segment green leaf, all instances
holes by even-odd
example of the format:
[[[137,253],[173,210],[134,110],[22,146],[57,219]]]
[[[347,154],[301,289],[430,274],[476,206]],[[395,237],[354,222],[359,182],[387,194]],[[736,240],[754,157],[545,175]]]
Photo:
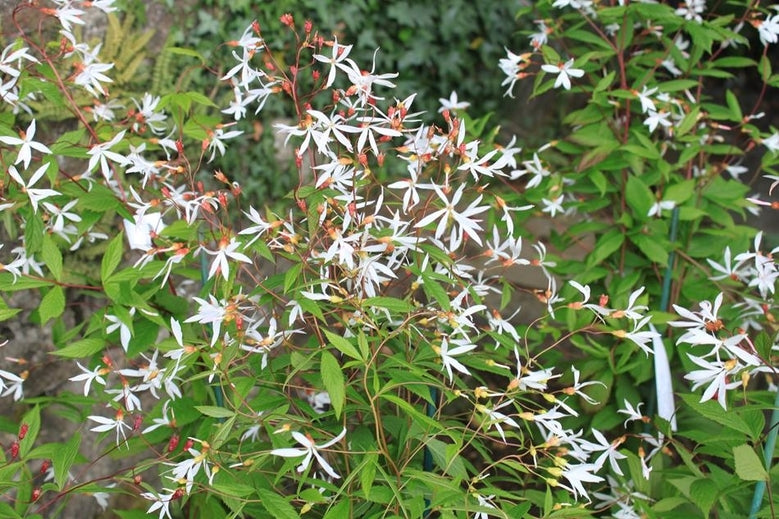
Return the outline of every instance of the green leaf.
[[[685,404],[703,416],[719,424],[747,435],[751,438],[756,439],[752,437],[753,432],[750,426],[742,419],[740,415],[724,409],[716,402],[711,401],[699,402],[699,396],[691,394],[679,394],[679,396]]]
[[[663,194],[663,199],[672,201],[679,205],[683,204],[686,201],[693,195],[695,189],[696,181],[694,180],[686,180],[666,187]]]
[[[627,203],[631,208],[636,219],[643,221],[647,219],[649,210],[655,202],[655,198],[650,190],[641,179],[632,174],[628,179],[626,186],[625,195]]]
[[[200,413],[206,416],[217,418],[228,418],[233,416],[236,414],[231,410],[223,407],[213,406],[194,406]]]
[[[342,353],[356,360],[366,360],[360,354],[353,344],[347,339],[328,330],[324,330],[326,336],[330,344],[340,351]]]
[[[284,497],[273,491],[263,488],[259,488],[256,490],[262,505],[273,518],[278,519],[300,519],[299,515],[295,509]]]
[[[437,301],[441,308],[447,311],[450,309],[450,301],[448,296],[443,287],[431,278],[426,276],[423,273],[423,281],[422,286],[423,290],[428,297]]]
[[[118,235],[117,235],[109,242],[101,261],[101,280],[106,281],[117,268],[122,258],[123,252],[123,233],[121,230]]]
[[[761,76],[762,82],[768,82],[768,81],[772,74],[772,70],[771,63],[770,59],[767,54],[763,54],[761,58],[758,66]]]
[[[42,299],[39,308],[39,314],[41,323],[46,323],[50,319],[59,317],[64,312],[65,306],[65,300],[64,291],[61,286],[53,286]]]
[[[414,310],[414,306],[406,301],[397,298],[389,297],[372,297],[363,301],[364,305],[370,306],[384,308],[394,312],[407,313]]]
[[[0,308],[0,322],[10,319],[21,311],[21,309],[13,308]]]
[[[709,517],[709,512],[714,503],[717,501],[720,492],[716,484],[709,479],[697,479],[690,485],[690,498],[703,513],[703,517]]]
[[[735,462],[735,471],[738,477],[745,481],[766,481],[769,475],[752,447],[748,444],[744,444],[733,448],[733,454]]]
[[[698,120],[700,113],[700,105],[695,105],[692,110],[688,113],[676,127],[676,134],[678,138],[686,134],[694,127]]]
[[[735,121],[741,122],[743,119],[743,115],[738,100],[731,90],[726,90],[726,101],[730,111],[732,119]]]
[[[587,265],[590,266],[599,265],[620,247],[624,241],[625,235],[618,229],[613,229],[606,233],[599,238],[592,252],[587,258]]]
[[[63,270],[63,258],[59,248],[50,235],[47,234],[43,237],[41,253],[41,258],[52,274],[55,280],[61,281]]]
[[[83,358],[88,357],[102,350],[105,346],[106,342],[100,338],[93,337],[77,341],[61,349],[52,352],[53,355],[69,358]]]
[[[163,50],[172,54],[193,57],[205,64],[206,62],[205,58],[201,54],[194,50],[189,48],[181,47],[167,47]]]
[[[65,444],[59,444],[60,448],[56,449],[52,457],[52,463],[54,470],[55,482],[59,490],[62,490],[67,482],[68,472],[72,466],[77,456],[81,441],[81,435],[76,431]]]
[[[85,128],[79,127],[79,129],[63,133],[49,148],[54,155],[62,155],[75,158],[87,158],[88,156],[86,147],[80,144],[86,132]]]
[[[79,207],[83,209],[104,213],[110,211],[115,211],[120,213],[124,218],[132,217],[127,210],[121,203],[113,192],[109,189],[99,184],[93,184],[89,192],[85,193],[79,189],[74,191],[74,196],[79,196]]]
[[[43,223],[40,216],[35,213],[26,219],[24,237],[25,235],[25,246],[28,256],[41,251],[43,242],[43,238],[46,234],[44,230]]]
[[[288,269],[284,276],[284,285],[283,289],[284,293],[289,293],[290,289],[296,285],[300,280],[300,275],[302,271],[303,266],[303,262],[298,262]]]
[[[443,472],[457,479],[462,480],[467,479],[468,475],[463,462],[459,454],[459,447],[454,444],[447,444],[435,438],[429,438],[425,444],[431,454],[434,462]]]
[[[360,486],[367,500],[370,495],[370,491],[373,485],[375,478],[376,470],[378,462],[378,454],[374,452],[366,454],[361,468],[359,472],[360,476]]]
[[[653,236],[641,233],[638,233],[630,236],[630,239],[649,260],[662,266],[666,266],[669,252],[663,246],[662,242]]]
[[[350,513],[350,503],[348,499],[342,499],[336,503],[336,504],[329,508],[323,519],[339,519],[347,517],[353,517]]]
[[[331,403],[337,419],[339,418],[342,412],[345,400],[345,380],[341,367],[335,357],[325,350],[321,352],[320,371],[323,384],[330,397]]]
[[[27,427],[27,431],[24,438],[19,441],[19,456],[22,459],[29,453],[36,440],[40,430],[41,425],[40,410],[39,406],[35,405],[23,416],[20,422],[20,427],[26,425]]]

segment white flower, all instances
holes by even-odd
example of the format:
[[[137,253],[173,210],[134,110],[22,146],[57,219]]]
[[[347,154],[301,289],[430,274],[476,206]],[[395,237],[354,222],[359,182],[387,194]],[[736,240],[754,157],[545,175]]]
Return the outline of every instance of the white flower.
[[[104,386],[106,385],[106,382],[102,376],[108,372],[108,370],[98,365],[91,371],[86,368],[78,362],[77,363],[78,367],[82,370],[82,374],[71,377],[68,380],[75,382],[85,381],[84,386],[84,396],[87,396],[92,382],[94,381]]]
[[[137,249],[146,252],[152,248],[152,237],[155,236],[165,228],[161,213],[143,213],[134,215],[134,221],[126,220],[123,221],[128,243],[131,249]]]
[[[644,415],[641,413],[640,408],[643,403],[640,402],[636,407],[633,407],[631,403],[626,399],[624,401],[625,409],[620,409],[616,412],[628,415],[628,417],[623,424],[624,427],[627,427],[627,423],[637,420],[641,421],[645,421]]]
[[[23,384],[28,375],[27,371],[23,372],[20,376],[0,369],[0,389],[5,389],[1,396],[13,395],[13,401],[19,401],[23,396]],[[10,383],[7,387],[4,381],[9,381]]]
[[[46,162],[34,172],[29,181],[25,183],[21,176],[14,166],[9,166],[8,173],[14,181],[21,185],[23,192],[27,194],[30,200],[34,213],[37,213],[38,202],[52,196],[60,195],[61,193],[52,189],[32,188],[41,178],[49,167],[50,163]]]
[[[167,494],[163,494],[155,495],[149,492],[145,492],[138,495],[147,500],[153,501],[153,503],[145,513],[150,514],[155,511],[159,510],[159,514],[158,519],[161,519],[166,516],[170,519],[172,519],[169,509],[171,503],[176,495],[175,491]]]
[[[132,428],[123,421],[124,415],[123,411],[120,408],[116,413],[114,419],[96,415],[88,416],[87,418],[100,424],[90,429],[91,431],[98,432],[106,432],[113,429],[116,430],[116,444],[119,445],[119,440],[120,434],[126,443],[125,429],[129,430]]]
[[[663,201],[658,201],[653,204],[647,213],[647,217],[651,217],[655,216],[660,217],[662,210],[671,210],[675,207],[676,203],[670,200],[661,200]]]
[[[648,110],[649,116],[644,120],[643,124],[649,128],[650,133],[654,132],[654,131],[659,125],[666,128],[672,126],[672,122],[669,120],[671,113],[663,110],[656,112],[652,110]]]
[[[224,237],[220,242],[218,251],[213,251],[203,248],[206,253],[215,256],[208,274],[208,279],[211,279],[215,274],[220,273],[226,282],[229,278],[230,271],[228,259],[230,259],[251,264],[251,259],[245,255],[236,251],[242,245],[233,238],[228,242]]]
[[[319,451],[330,447],[344,438],[346,434],[346,428],[344,428],[340,434],[326,443],[319,445],[315,444],[311,437],[297,432],[292,432],[293,438],[304,448],[283,448],[271,450],[271,454],[283,457],[296,457],[305,456],[303,460],[297,469],[297,472],[302,473],[308,468],[313,458],[315,458],[326,473],[331,477],[335,479],[340,479],[340,475],[338,475],[332,467],[321,455]]]
[[[99,163],[102,174],[106,180],[110,180],[111,174],[111,168],[108,163],[108,159],[122,166],[129,165],[131,162],[125,156],[109,150],[122,140],[125,134],[126,130],[122,130],[109,141],[94,146],[86,152],[90,157],[87,170],[91,172]]]
[[[574,60],[573,58],[564,63],[560,63],[556,65],[552,64],[545,64],[540,68],[547,73],[558,74],[558,75],[554,84],[554,89],[562,86],[568,91],[571,87],[570,77],[579,78],[584,75],[584,70],[573,68]]]
[[[337,71],[337,66],[347,58],[352,48],[352,45],[339,45],[335,37],[332,46],[332,56],[328,57],[320,54],[316,54],[312,57],[317,61],[331,65],[324,88],[329,88],[334,83]]]
[[[456,91],[452,91],[449,99],[439,98],[439,102],[441,106],[438,111],[442,112],[445,110],[465,110],[470,106],[470,102],[459,101]]]
[[[469,352],[478,346],[465,339],[451,339],[444,337],[439,348],[434,345],[434,350],[441,358],[443,365],[448,374],[450,381],[453,381],[453,375],[452,368],[466,375],[471,375],[467,368],[453,357]],[[449,349],[449,342],[455,343],[460,345],[452,349]]]
[[[34,149],[46,154],[52,154],[51,150],[46,146],[33,140],[36,132],[36,120],[33,119],[25,132],[21,132],[21,138],[10,136],[0,136],[0,142],[15,146],[21,146],[17,154],[17,158],[14,164],[18,164],[22,162],[25,169],[28,169],[32,156],[31,152]]]
[[[603,481],[603,478],[594,474],[599,468],[596,464],[581,463],[575,465],[567,464],[563,470],[562,476],[568,480],[570,487],[560,484],[561,487],[565,488],[573,493],[574,497],[583,496],[588,499],[587,492],[582,483],[595,483]]]

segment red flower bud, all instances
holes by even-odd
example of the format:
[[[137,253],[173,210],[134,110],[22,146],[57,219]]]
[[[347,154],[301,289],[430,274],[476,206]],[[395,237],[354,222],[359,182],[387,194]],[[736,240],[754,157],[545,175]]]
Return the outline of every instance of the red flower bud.
[[[20,427],[19,433],[18,434],[18,438],[20,441],[24,439],[28,431],[29,427],[29,425],[25,423],[23,423]]]
[[[193,447],[194,443],[194,442],[192,439],[188,439],[185,443],[183,450],[186,451]]]
[[[20,447],[18,442],[14,441],[11,446],[10,451],[11,459],[16,459],[18,456]]]
[[[289,27],[290,28],[294,28],[294,20],[293,16],[289,13],[284,13],[280,18],[281,23]]]
[[[167,451],[170,453],[174,451],[177,447],[179,443],[180,439],[179,435],[177,434],[173,434],[170,439],[168,444]]]
[[[39,472],[41,473],[39,474],[43,474],[48,471],[48,470],[51,465],[51,461],[49,460],[44,460],[42,464]]]
[[[304,30],[306,34],[310,34],[312,30],[313,26],[313,24],[311,20],[306,20],[304,24]]]
[[[32,493],[31,498],[31,502],[34,502],[38,500],[39,499],[42,492],[40,488],[35,488]]]

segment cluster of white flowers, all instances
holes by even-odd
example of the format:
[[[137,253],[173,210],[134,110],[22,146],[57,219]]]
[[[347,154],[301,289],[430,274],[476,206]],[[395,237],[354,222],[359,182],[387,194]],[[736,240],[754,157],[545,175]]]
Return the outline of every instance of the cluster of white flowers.
[[[469,106],[454,94],[441,100],[443,124],[422,124],[420,114],[412,111],[415,95],[389,101],[380,96],[398,74],[363,70],[349,55],[352,47],[333,40],[310,41],[315,80],[334,102],[327,108],[300,103],[299,121],[275,127],[293,149],[302,178],[312,176],[310,196],[295,199],[300,210],[281,215],[245,206],[246,225],[232,229],[221,224],[218,216],[241,187],[216,170],[214,177],[225,189],[209,191],[196,183],[182,163],[183,145],[159,98],[148,93],[137,100],[126,128],[111,135],[91,133],[84,171],[72,178],[84,190],[106,190],[125,204],[124,235],[130,248],[139,251],[135,270],[176,290],[174,270],[198,260],[210,293],[192,299],[196,306],[187,318],[166,320],[152,306],[129,295],[100,314],[105,334],[115,338],[127,360],[113,361],[110,356],[69,379],[82,384],[85,397],[95,388],[110,396],[111,417],[90,414],[94,432],[114,433],[117,446],[162,427],[174,427],[173,401],[183,398],[182,386],[194,364],[205,365],[207,382],[230,385],[224,351],[238,351],[240,361],[267,370],[273,356],[301,332],[322,337],[317,324],[336,322],[342,341],[403,324],[414,337],[429,340],[428,359],[440,364],[440,384],[467,403],[488,436],[505,443],[524,436],[523,429],[537,430],[542,442],[531,447],[532,467],[552,487],[566,488],[575,498],[589,499],[587,483],[600,483],[609,471],[621,476],[625,435],[609,441],[600,430],[573,430],[564,423],[576,414],[573,397],[596,403],[583,389],[597,382],[580,381],[581,372],[572,368],[573,385],[555,384],[564,375],[523,350],[516,322],[519,309],[504,318],[493,301],[509,269],[533,268],[544,281],[534,292],[552,318],[560,308],[591,312],[593,321],[635,349],[652,354],[660,335],[650,326],[644,286],[632,291],[624,304],[611,309],[607,296],[591,303],[591,286],[569,282],[582,298],[566,301],[551,270],[556,264],[543,243],[532,243],[529,255],[515,227],[514,215],[537,208],[519,196],[510,203],[488,189],[490,182],[523,180],[524,193],[545,190],[536,211],[553,216],[570,213],[564,179],[558,179],[542,147],[528,156],[512,141],[485,151],[482,141],[469,139],[465,119],[458,114]],[[0,142],[17,155],[7,171],[14,184],[8,200],[0,199],[0,212],[27,200],[46,232],[63,240],[75,251],[84,243],[109,239],[84,217],[80,203],[58,184],[51,148],[36,140],[36,119],[22,132],[0,127]],[[683,319],[669,324],[687,330],[677,342],[710,346],[708,353],[689,357],[700,369],[686,375],[695,388],[708,383],[702,400],[716,397],[725,408],[725,394],[758,372],[768,370],[743,332],[724,337],[718,314],[723,295],[696,312],[674,306]],[[235,96],[222,112],[233,120],[210,129],[202,145],[201,165],[224,155],[229,142],[243,133],[229,128],[252,108],[260,114],[270,96],[294,93],[294,81],[287,75],[254,66],[267,49],[256,24],[250,25],[238,41],[230,42],[237,64],[222,77]],[[42,11],[60,21],[68,55],[77,62],[70,83],[99,99],[91,109],[96,122],[114,122],[121,105],[107,90],[113,65],[98,62],[99,48],[79,43],[71,31],[89,6],[111,13],[111,0],[56,1],[57,8]],[[153,502],[147,512],[170,517],[170,503],[191,491],[198,477],[211,483],[220,466],[208,441],[190,437],[185,458],[165,471],[177,488],[140,494]],[[760,234],[753,252],[738,254],[732,262],[727,248],[724,266],[710,261],[717,281],[731,278],[757,290],[762,301],[744,302],[744,318],[774,296],[777,271],[773,253],[760,252]],[[266,456],[301,459],[296,472],[306,472],[314,461],[327,477],[339,480],[347,467],[321,454],[349,436],[349,416],[345,428],[321,443],[287,423],[277,430],[279,442],[293,440],[300,446],[269,449]],[[649,132],[670,131],[687,114],[682,100],[645,86],[634,92]],[[15,110],[27,109],[18,97],[20,66],[38,61],[27,48],[14,43],[0,54],[0,97]],[[506,74],[507,96],[522,78],[551,30],[541,21],[530,42],[535,52],[519,55],[509,52],[499,65]],[[167,345],[134,355],[137,325],[145,319],[171,332]],[[542,72],[555,75],[554,88],[570,89],[585,73],[574,58],[540,65]],[[27,252],[22,241],[13,261],[0,267],[17,282],[32,271],[43,277],[43,263]],[[385,296],[398,286],[409,287],[407,322],[394,322]],[[259,257],[298,261],[281,282],[263,277]],[[609,477],[612,495],[593,494],[605,502],[622,492],[619,505],[627,518],[634,500],[647,498]],[[389,152],[406,173],[383,186],[376,182],[371,168],[384,163]],[[19,400],[28,371],[18,375],[0,370],[0,391]],[[189,240],[167,233],[176,222],[209,224],[210,234]],[[474,371],[487,366],[507,382],[502,388],[473,387]],[[644,434],[639,439],[653,448],[639,456],[644,477],[650,477],[649,460],[662,449],[662,438]],[[698,23],[706,3],[696,0],[676,13]],[[515,366],[503,366],[490,359],[492,351],[505,347]],[[557,0],[553,5],[591,11],[593,1]],[[647,216],[659,216],[676,202],[662,199],[652,206]],[[256,441],[262,429],[255,424],[242,433],[242,441]],[[144,408],[140,395],[154,397],[161,416]],[[766,19],[760,38],[771,41],[775,18]],[[627,422],[646,418],[626,400]],[[494,496],[477,496],[483,507],[492,508]],[[129,173],[140,175],[130,187],[122,178]],[[314,411],[331,397],[320,392]],[[523,398],[528,391],[540,397],[535,404]],[[130,413],[136,421],[132,426],[124,418]],[[673,74],[673,61],[663,65]]]

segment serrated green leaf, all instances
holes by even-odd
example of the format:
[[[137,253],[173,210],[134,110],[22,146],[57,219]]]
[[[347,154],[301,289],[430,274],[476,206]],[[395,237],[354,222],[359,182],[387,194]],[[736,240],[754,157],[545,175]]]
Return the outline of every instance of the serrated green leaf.
[[[441,308],[447,311],[450,309],[450,301],[446,292],[442,286],[432,279],[423,274],[423,281],[422,286],[423,290],[428,297],[437,301]]]
[[[28,453],[29,453],[37,438],[41,427],[40,408],[37,404],[25,413],[20,422],[20,427],[27,426],[27,430],[23,439],[19,440],[19,455],[20,459],[24,459]]]
[[[740,122],[743,120],[743,115],[738,100],[731,90],[726,90],[726,101],[729,108],[732,120]]]
[[[300,519],[300,517],[294,508],[284,497],[273,491],[263,488],[259,488],[256,490],[262,505],[273,518],[280,519]]]
[[[733,454],[735,462],[735,471],[739,478],[745,481],[766,481],[768,478],[768,473],[752,447],[748,444],[744,444],[733,448]]]
[[[329,508],[323,519],[339,519],[347,517],[353,517],[350,513],[350,503],[348,499],[341,499],[335,504]]]
[[[331,404],[335,413],[336,418],[340,418],[345,401],[345,379],[341,367],[335,357],[325,350],[321,352],[320,369],[323,384],[330,397]]]
[[[697,479],[690,485],[690,497],[693,502],[703,513],[703,517],[709,517],[709,512],[714,503],[717,501],[720,492],[716,484],[709,479]]]
[[[609,256],[617,250],[618,250],[624,241],[625,236],[619,229],[614,229],[600,236],[592,252],[587,258],[587,265],[592,266],[599,265]]]
[[[41,258],[51,273],[55,280],[61,281],[63,270],[63,258],[59,248],[50,235],[46,234],[43,238],[41,253]]]
[[[414,306],[406,301],[397,298],[380,296],[378,297],[372,297],[364,300],[363,304],[368,306],[384,308],[395,312],[406,313],[414,310]]]
[[[236,414],[231,410],[223,407],[213,406],[194,406],[200,413],[206,416],[217,418],[228,418],[233,416]]]
[[[40,252],[42,247],[44,234],[46,235],[41,217],[37,214],[34,214],[26,219],[24,237],[25,235],[25,248],[28,256]]]
[[[172,54],[186,56],[195,58],[201,61],[204,65],[206,62],[205,58],[198,52],[192,49],[184,47],[167,47],[163,50]]]
[[[636,219],[643,221],[647,219],[649,210],[655,202],[655,198],[650,190],[642,180],[635,175],[631,175],[628,179],[626,186],[625,193],[626,202],[631,208]]]
[[[652,236],[641,233],[638,233],[630,236],[630,239],[649,260],[662,266],[667,265],[668,256],[669,252],[663,247],[662,243]]]
[[[363,463],[359,473],[360,475],[360,483],[361,489],[367,499],[370,495],[370,491],[373,485],[375,478],[376,470],[378,462],[378,455],[374,452],[365,455]]]
[[[721,425],[740,432],[752,437],[752,431],[750,426],[737,414],[731,411],[727,411],[720,406],[719,403],[711,401],[699,402],[699,396],[691,394],[679,394],[678,396],[691,408],[703,416]]]
[[[0,322],[10,319],[21,311],[21,309],[13,308],[0,308]]]
[[[123,256],[123,240],[124,234],[121,230],[108,244],[101,261],[101,280],[107,281],[117,268]]]
[[[303,264],[301,262],[295,264],[287,270],[284,276],[284,293],[289,293],[290,289],[294,287],[300,280],[300,275],[302,271]]]
[[[65,306],[65,297],[63,288],[60,286],[53,286],[42,299],[39,308],[39,314],[41,323],[46,323],[50,319],[59,317],[64,312]]]
[[[102,350],[105,346],[106,342],[100,338],[91,337],[77,341],[61,349],[51,352],[54,355],[69,358],[83,358],[88,357]]]
[[[68,473],[74,462],[78,453],[81,441],[81,435],[76,431],[65,444],[60,444],[58,449],[52,454],[52,463],[54,470],[55,482],[59,490],[63,489],[68,479]]]
[[[324,330],[328,342],[342,353],[356,360],[366,360],[360,354],[353,344],[347,339],[328,330]]]

